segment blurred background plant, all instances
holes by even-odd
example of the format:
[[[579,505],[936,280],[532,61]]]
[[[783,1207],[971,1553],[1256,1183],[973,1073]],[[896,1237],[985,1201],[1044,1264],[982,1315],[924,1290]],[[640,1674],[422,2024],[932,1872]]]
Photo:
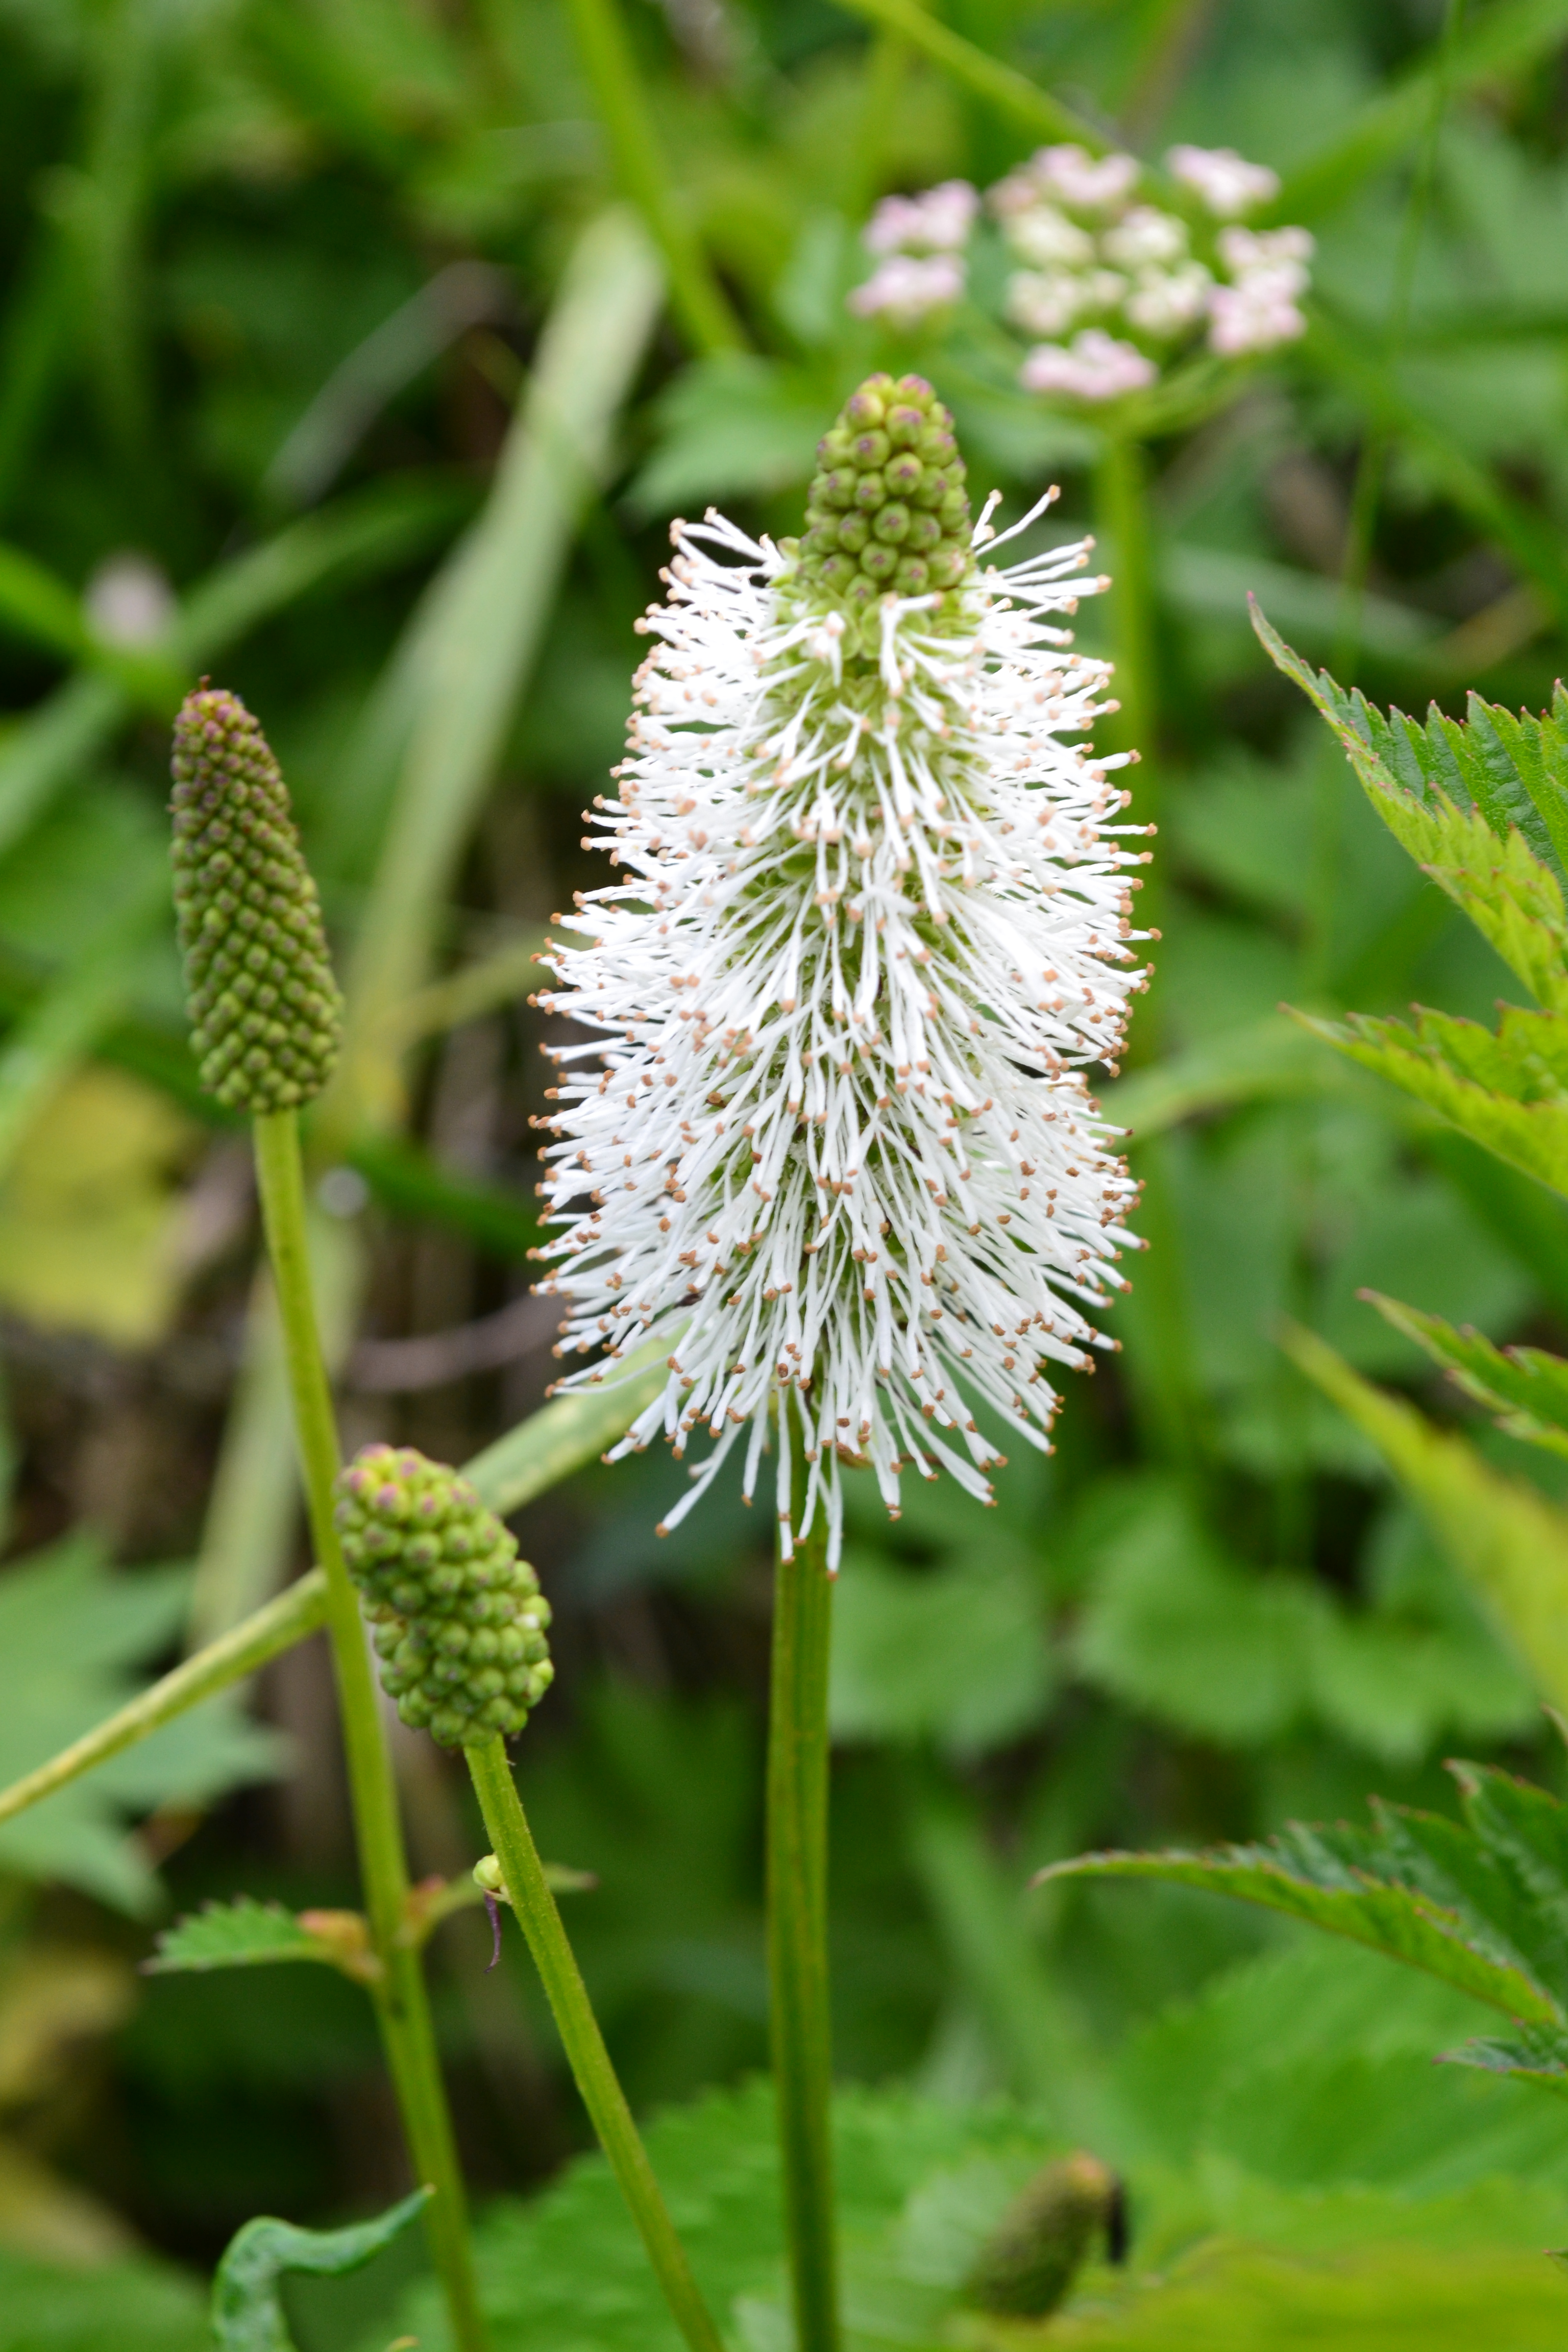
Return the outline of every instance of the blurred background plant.
[[[717,499],[751,528],[795,530],[822,426],[872,367],[931,374],[1007,518],[1059,478],[1052,537],[1095,530],[1116,590],[1083,607],[1080,643],[1122,663],[1121,730],[1160,829],[1160,980],[1110,1104],[1136,1134],[1149,1238],[1116,1361],[1068,1397],[1053,1460],[1015,1462],[994,1514],[922,1490],[895,1529],[858,1496],[836,1623],[835,1939],[839,2071],[952,2104],[1010,2093],[1046,2136],[1091,2137],[1146,2175],[1167,2246],[1215,2225],[1279,2238],[1295,2192],[1364,2200],[1471,2197],[1463,2225],[1430,2208],[1431,2244],[1540,2244],[1563,2158],[1527,2086],[1428,2081],[1428,2021],[1391,2029],[1368,1970],[1181,1889],[1025,1888],[1036,1866],[1083,1848],[1263,1836],[1289,1815],[1354,1812],[1370,1787],[1447,1809],[1446,1745],[1563,1785],[1532,1684],[1370,1445],[1276,1345],[1289,1314],[1363,1372],[1455,1413],[1412,1340],[1357,1301],[1367,1284],[1502,1341],[1564,1344],[1568,1228],[1559,1202],[1296,1031],[1278,1005],[1487,1013],[1507,971],[1389,838],[1247,627],[1249,588],[1289,638],[1383,701],[1547,705],[1568,619],[1568,6],[1563,0],[0,0],[0,1320],[12,1500],[0,1593],[0,1775],[8,1780],[104,1712],[138,1671],[236,1622],[304,1559],[245,1142],[197,1092],[182,1031],[164,865],[167,724],[185,686],[212,669],[259,714],[289,774],[351,997],[348,1055],[311,1136],[319,1282],[332,1305],[346,1431],[464,1461],[540,1399],[553,1321],[526,1290],[541,1064],[530,960],[552,908],[592,877],[578,817],[619,752],[637,641],[675,513]],[[29,2352],[28,2309],[79,2313],[79,2341],[174,2345],[195,2326],[181,2277],[258,2210],[331,2225],[403,2192],[361,1996],[331,1968],[137,1979],[155,1922],[241,1886],[300,1907],[354,1900],[325,1658],[308,1643],[250,1692],[0,1832],[0,2345]],[[556,1612],[557,1686],[531,1732],[521,1777],[543,1851],[597,1877],[571,1923],[618,2065],[639,2106],[733,2083],[765,2056],[759,1843],[769,1534],[731,1495],[660,1545],[651,1532],[679,1474],[653,1455],[558,1486],[520,1525]],[[963,306],[917,318],[850,301],[878,265],[863,234],[884,196],[1002,183],[1062,145],[1145,157],[1155,204],[1199,217],[1161,158],[1226,147],[1279,176],[1247,225],[1311,232],[1304,331],[1264,352],[1193,354],[1101,408],[1021,383],[994,223]],[[439,1929],[431,1961],[466,2158],[479,2194],[541,2182],[583,2138],[542,2006],[525,2037],[471,1912]],[[426,1745],[398,1745],[416,1867],[453,1875],[480,1850],[463,1790]],[[382,2326],[406,2247],[290,2305],[307,2352]],[[584,2202],[496,2225],[509,2263],[545,2240],[601,2260]],[[1328,2017],[1363,2039],[1331,2102],[1302,2065]],[[1477,1421],[1478,1452],[1561,1496],[1558,1464]],[[1488,2115],[1445,2171],[1444,2099]],[[1537,2184],[1483,2210],[1487,2172]],[[979,2163],[931,2127],[936,2166]],[[887,2153],[885,2208],[914,2192]],[[552,2340],[523,2296],[519,2343]]]

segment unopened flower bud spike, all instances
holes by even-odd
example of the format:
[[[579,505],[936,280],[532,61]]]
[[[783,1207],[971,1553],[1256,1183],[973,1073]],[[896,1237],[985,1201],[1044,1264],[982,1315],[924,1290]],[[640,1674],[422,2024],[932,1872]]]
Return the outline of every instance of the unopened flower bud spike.
[[[385,1688],[405,1722],[464,1752],[494,1851],[475,1870],[500,1949],[499,1898],[510,1902],[523,1929],[577,2084],[671,2311],[692,2352],[723,2352],[722,2343],[694,2280],[600,2032],[513,1780],[504,1740],[519,1732],[552,1678],[545,1635],[551,1616],[531,1568],[519,1559],[516,1541],[458,1474],[412,1449],[376,1445],[364,1448],[337,1478],[335,1518],[347,1565],[363,1595]]]
[[[259,1115],[298,1108],[314,1099],[331,1076],[339,1051],[343,1007],[330,960],[316,887],[303,856],[282,775],[258,722],[235,695],[204,686],[186,698],[174,725],[173,769],[174,895],[192,1035],[203,1087],[230,1108]]]
[[[265,1231],[277,1300],[312,1541],[328,1582],[328,1612],[355,1832],[372,1938],[382,1967],[372,1991],[414,2168],[435,2190],[425,2219],[458,2352],[489,2352],[468,2245],[466,2203],[419,1957],[405,1935],[409,1883],[392,1769],[359,1613],[333,1519],[333,1482],[341,1461],[333,1409],[320,1343],[308,1250],[298,1111],[324,1087],[337,1057],[342,1010],[319,906],[279,767],[256,720],[234,695],[204,686],[188,697],[174,724],[173,798],[174,890],[194,1045],[204,1086],[232,1108],[250,1113]]]

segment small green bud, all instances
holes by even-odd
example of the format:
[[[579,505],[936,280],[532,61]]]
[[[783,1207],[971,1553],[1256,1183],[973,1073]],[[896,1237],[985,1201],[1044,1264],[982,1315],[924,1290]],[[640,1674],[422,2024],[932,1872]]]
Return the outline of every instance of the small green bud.
[[[970,509],[951,415],[924,380],[910,374],[896,381],[884,374],[868,379],[854,394],[818,447],[819,470],[809,487],[805,532],[795,551],[795,592],[851,615],[868,611],[886,593],[925,594],[961,588],[973,569]],[[932,615],[936,627],[958,604],[947,598]]]
[[[405,1724],[426,1728],[442,1746],[470,1746],[519,1732],[554,1675],[545,1633],[552,1614],[531,1566],[518,1558],[516,1540],[457,1472],[412,1450],[374,1445],[363,1449],[337,1477],[335,1515],[347,1565],[363,1598],[385,1688]]]
[[[509,1899],[498,1857],[492,1853],[482,1857],[474,1866],[472,1875],[477,1885],[485,1893],[505,1900]]]
[[[188,696],[174,723],[173,757],[174,888],[192,1036],[204,1087],[235,1109],[272,1113],[310,1102],[323,1089],[339,1054],[342,1007],[330,959],[315,884],[306,865],[281,774],[257,721],[235,695],[204,686]]]
[[[1047,2166],[1020,2191],[981,2251],[966,2282],[965,2297],[973,2307],[1000,2316],[1027,2319],[1045,2318],[1061,2304],[1097,2233],[1105,2232],[1110,2259],[1121,2260],[1124,2252],[1125,2219],[1121,2184],[1110,2168],[1090,2154],[1079,2152]]]

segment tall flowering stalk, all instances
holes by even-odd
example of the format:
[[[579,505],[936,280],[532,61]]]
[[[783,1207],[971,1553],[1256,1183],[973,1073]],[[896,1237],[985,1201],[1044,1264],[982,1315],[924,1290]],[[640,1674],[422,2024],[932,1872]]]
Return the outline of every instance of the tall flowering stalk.
[[[233,694],[204,687],[188,697],[174,725],[173,799],[174,894],[195,1050],[204,1086],[231,1108],[250,1114],[267,1242],[276,1288],[312,1543],[328,1581],[328,1615],[356,1834],[375,1964],[371,1987],[411,2155],[420,2179],[434,2189],[426,2224],[458,2352],[486,2352],[470,2253],[463,2188],[418,1952],[407,1931],[409,1884],[393,1775],[359,1613],[333,1516],[333,1482],[340,1458],[333,1409],[318,1335],[307,1246],[298,1115],[324,1087],[337,1058],[342,1010],[316,892],[297,834],[285,782],[258,722]]]
[[[531,1566],[518,1558],[518,1543],[458,1473],[411,1450],[375,1444],[363,1449],[336,1480],[334,1524],[347,1567],[363,1596],[385,1686],[405,1724],[464,1752],[493,1850],[474,1873],[490,1900],[508,1900],[522,1927],[578,2087],[671,2312],[691,2352],[723,2352],[722,2343],[679,2242],[598,2027],[516,1787],[505,1748],[554,1678],[545,1634],[552,1616]]]
[[[1086,588],[1087,543],[994,565],[993,501],[973,527],[951,417],[920,377],[863,383],[821,445],[802,540],[754,542],[718,515],[675,527],[668,599],[641,624],[652,636],[616,797],[597,803],[594,834],[621,877],[577,901],[543,1005],[589,1034],[550,1050],[560,1073],[546,1155],[553,1289],[568,1303],[562,1352],[586,1360],[562,1384],[600,1381],[652,1337],[669,1348],[667,1384],[615,1451],[710,1440],[672,1528],[740,1445],[749,1498],[773,1434],[780,1554],[769,1762],[769,1900],[773,2021],[798,2338],[805,2352],[837,2342],[827,2113],[826,1869],[827,1582],[840,1550],[842,1465],[869,1466],[894,1516],[903,1473],[948,1474],[984,1500],[1005,1434],[1047,1448],[1058,1374],[1106,1343],[1089,1318],[1119,1288],[1134,1188],[1084,1084],[1087,1066],[1116,1066],[1138,969],[1125,793],[1087,741],[1110,672],[1073,652],[1061,621]]]

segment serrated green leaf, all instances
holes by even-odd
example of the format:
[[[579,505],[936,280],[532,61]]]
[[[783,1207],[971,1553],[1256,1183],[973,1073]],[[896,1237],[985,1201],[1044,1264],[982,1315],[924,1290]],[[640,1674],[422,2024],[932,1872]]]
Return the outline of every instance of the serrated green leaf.
[[[1549,2024],[1560,2022],[1563,2012],[1552,1992],[1528,1974],[1518,1955],[1479,1913],[1465,1915],[1395,1877],[1398,1855],[1408,1861],[1408,1818],[1401,1814],[1394,1835],[1388,1827],[1393,1809],[1381,1809],[1373,1831],[1292,1825],[1266,1844],[1157,1853],[1099,1853],[1049,1866],[1037,1883],[1069,1877],[1165,1881],[1226,1895],[1298,1918],[1426,1971],[1514,2017]]]
[[[370,2221],[330,2232],[310,2231],[273,2217],[260,2216],[245,2224],[231,2242],[218,2265],[213,2290],[212,2327],[220,2352],[295,2352],[279,2293],[281,2278],[288,2271],[335,2276],[358,2269],[392,2242],[422,2210],[432,2191],[424,2187]]]
[[[1300,1013],[1295,1017],[1336,1050],[1414,1096],[1486,1150],[1556,1192],[1568,1193],[1568,1101],[1543,1093],[1549,1064],[1539,1048],[1548,1044],[1554,1057],[1560,1049],[1558,1016],[1514,1013],[1495,1035],[1479,1024],[1422,1010],[1415,1030],[1396,1020],[1353,1015],[1346,1028]],[[1479,1068],[1509,1084],[1507,1093],[1473,1075]],[[1520,1026],[1532,1020],[1542,1024],[1539,1031]]]
[[[1437,1316],[1426,1314],[1373,1291],[1361,1294],[1394,1328],[1404,1333],[1451,1374],[1464,1392],[1496,1413],[1506,1433],[1568,1455],[1568,1361],[1539,1349],[1512,1347],[1500,1349],[1484,1335],[1468,1328],[1461,1331]]]
[[[1462,725],[1433,709],[1425,728],[1395,709],[1384,715],[1357,692],[1346,694],[1326,672],[1313,673],[1254,608],[1254,625],[1275,664],[1300,686],[1334,730],[1379,815],[1417,864],[1456,901],[1542,1005],[1568,1008],[1568,917],[1564,911],[1563,851],[1568,837],[1568,711],[1516,718],[1471,696],[1468,719]]]
[[[1282,1341],[1296,1364],[1364,1432],[1422,1516],[1436,1541],[1485,1606],[1541,1690],[1559,1706],[1568,1706],[1568,1518],[1532,1486],[1492,1468],[1461,1435],[1435,1428],[1412,1406],[1365,1381],[1317,1337],[1292,1326]]]
[[[1517,2076],[1568,2095],[1568,2030],[1541,2026],[1526,2029],[1510,2037],[1478,2037],[1443,2053],[1443,2062],[1492,2074]]]
[[[1433,710],[1427,731],[1439,730],[1451,749],[1470,795],[1497,832],[1516,826],[1541,862],[1552,867],[1560,885],[1568,881],[1568,705],[1559,681],[1552,711],[1536,717],[1487,703],[1475,692],[1468,694],[1465,723]]]
[[[312,1935],[294,1914],[280,1905],[242,1896],[228,1904],[213,1902],[159,1934],[153,1957],[142,1965],[147,1974],[195,1971],[287,1961],[308,1960],[335,1964],[336,1954],[321,1937]]]
[[[1462,1809],[1468,1827],[1543,1924],[1551,1941],[1551,1957],[1543,1965],[1561,1971],[1568,1956],[1568,1811],[1551,1792],[1495,1767],[1457,1760],[1448,1766],[1460,1790]]]

